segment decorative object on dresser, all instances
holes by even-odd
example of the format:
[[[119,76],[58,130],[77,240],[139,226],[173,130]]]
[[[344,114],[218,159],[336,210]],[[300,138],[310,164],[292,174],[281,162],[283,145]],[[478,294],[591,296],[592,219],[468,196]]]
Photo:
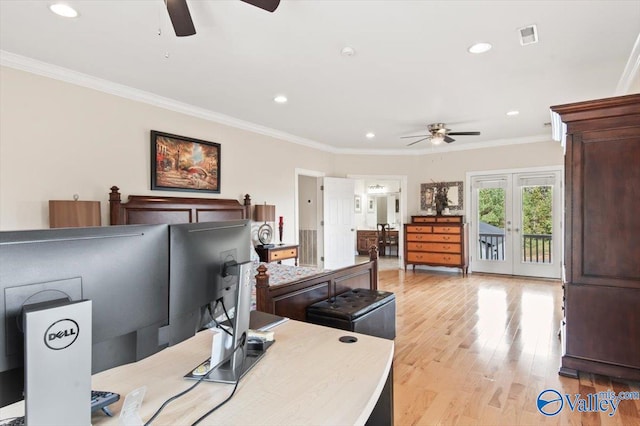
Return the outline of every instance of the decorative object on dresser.
[[[291,245],[286,244],[276,245],[278,246],[270,245],[256,246],[255,250],[258,254],[261,262],[265,262],[268,263],[276,261],[280,264],[282,260],[289,259],[295,259],[295,266],[298,266],[298,245],[291,244]]]
[[[221,148],[220,144],[151,130],[151,189],[216,193],[220,193],[220,184]]]
[[[564,318],[561,324],[562,348],[560,375],[577,378],[579,371],[599,374],[636,381],[640,379],[640,249],[638,241],[640,234],[640,142],[640,94],[637,94],[550,107],[566,126],[565,184],[564,293]]]
[[[268,222],[275,222],[275,205],[267,205],[266,202],[262,205],[256,205],[254,211],[254,217],[257,222],[265,222],[260,227],[258,231],[258,239],[263,247],[274,247],[271,243],[273,236],[273,229]]]
[[[415,265],[442,266],[460,268],[464,276],[468,273],[468,231],[463,216],[451,215],[453,216],[412,216],[412,222],[404,225],[405,239],[404,255],[405,271],[410,263],[415,271]]]
[[[100,201],[79,201],[79,195],[73,194],[74,201],[66,200],[49,200],[49,224],[50,228],[78,227],[101,226],[101,222]]]
[[[464,186],[462,181],[457,181],[453,182],[439,182],[425,183],[421,184],[420,210],[427,211],[430,209],[436,209],[436,196],[439,192],[438,189],[441,189],[441,193],[446,190],[447,205],[442,208],[447,207],[452,210],[463,210],[464,206],[463,205],[463,190]]]

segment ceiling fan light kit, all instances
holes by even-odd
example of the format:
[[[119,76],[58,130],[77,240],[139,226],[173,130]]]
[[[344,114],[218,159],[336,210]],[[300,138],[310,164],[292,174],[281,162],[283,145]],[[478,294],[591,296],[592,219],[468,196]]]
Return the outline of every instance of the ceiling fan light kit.
[[[425,135],[405,136],[401,138],[413,138],[417,137],[422,138],[408,144],[407,146],[411,146],[425,140],[430,140],[433,145],[440,145],[443,141],[450,144],[456,140],[450,137],[450,135],[455,135],[474,136],[481,135],[479,131],[456,132],[452,132],[446,127],[445,123],[434,123],[427,126],[429,134]]]

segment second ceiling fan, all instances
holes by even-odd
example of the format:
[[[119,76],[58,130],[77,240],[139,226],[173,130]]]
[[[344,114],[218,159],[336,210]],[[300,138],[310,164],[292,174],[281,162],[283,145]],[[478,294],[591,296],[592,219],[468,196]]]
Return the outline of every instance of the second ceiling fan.
[[[408,144],[407,146],[411,146],[425,140],[430,140],[434,145],[438,145],[444,142],[450,143],[456,140],[449,136],[468,135],[476,136],[482,134],[478,131],[456,132],[451,132],[444,123],[428,124],[429,135],[425,135],[405,136],[401,138],[415,138],[417,137],[422,138]]]
[[[165,0],[166,5],[176,36],[181,37],[194,35],[196,32],[186,0]],[[269,12],[274,12],[280,3],[280,0],[240,0],[246,3],[253,5]]]

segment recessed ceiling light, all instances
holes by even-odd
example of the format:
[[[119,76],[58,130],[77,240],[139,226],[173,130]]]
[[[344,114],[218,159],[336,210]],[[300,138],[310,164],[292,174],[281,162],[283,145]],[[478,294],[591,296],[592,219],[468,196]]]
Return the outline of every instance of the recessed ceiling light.
[[[282,95],[278,95],[274,97],[274,102],[282,104],[287,102],[288,100],[286,96]]]
[[[66,4],[60,3],[49,5],[49,9],[54,13],[60,16],[68,18],[74,18],[78,16],[78,12],[70,6]]]
[[[344,56],[353,56],[355,55],[355,51],[352,47],[348,46],[346,46],[341,50],[341,54]]]
[[[477,43],[469,47],[468,50],[471,53],[477,54],[482,53],[489,51],[492,47],[492,45],[488,43],[482,42],[481,43]]]
[[[375,137],[375,134],[373,132],[369,132],[365,134],[366,138],[371,139]]]
[[[515,110],[511,110],[513,111],[508,111],[506,114],[506,115],[511,116],[515,116],[519,115],[519,111]]]

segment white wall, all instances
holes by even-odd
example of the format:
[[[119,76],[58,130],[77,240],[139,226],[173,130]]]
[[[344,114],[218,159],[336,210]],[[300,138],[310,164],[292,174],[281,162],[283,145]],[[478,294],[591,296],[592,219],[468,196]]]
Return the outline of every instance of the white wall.
[[[162,195],[226,198],[242,199],[243,194],[250,193],[254,205],[265,202],[276,205],[276,215],[285,217],[285,235],[294,236],[295,168],[324,172],[328,176],[343,177],[347,175],[386,175],[407,176],[408,190],[407,216],[419,213],[420,184],[432,181],[464,181],[467,171],[563,165],[562,149],[557,142],[548,142],[425,155],[407,156],[336,155],[290,143],[285,141],[182,114],[97,91],[6,67],[0,67],[0,230],[48,228],[48,199],[71,199],[75,193],[83,200],[102,201],[103,225],[108,223],[108,192],[112,185],[120,186],[124,201],[128,195],[160,193],[150,191],[150,129],[221,143],[221,194],[205,194],[162,191]],[[366,197],[362,197],[363,216],[367,212]]]
[[[331,172],[334,158],[332,154],[175,112],[90,89],[6,67],[0,67],[0,230],[48,228],[48,199],[72,199],[73,194],[79,194],[81,200],[101,200],[103,224],[108,224],[108,192],[112,185],[120,186],[124,201],[129,194],[150,194],[150,129],[221,143],[221,194],[207,194],[161,191],[163,195],[242,199],[243,194],[250,193],[254,205],[265,202],[276,205],[276,215],[285,217],[285,233],[293,235],[295,167]]]

